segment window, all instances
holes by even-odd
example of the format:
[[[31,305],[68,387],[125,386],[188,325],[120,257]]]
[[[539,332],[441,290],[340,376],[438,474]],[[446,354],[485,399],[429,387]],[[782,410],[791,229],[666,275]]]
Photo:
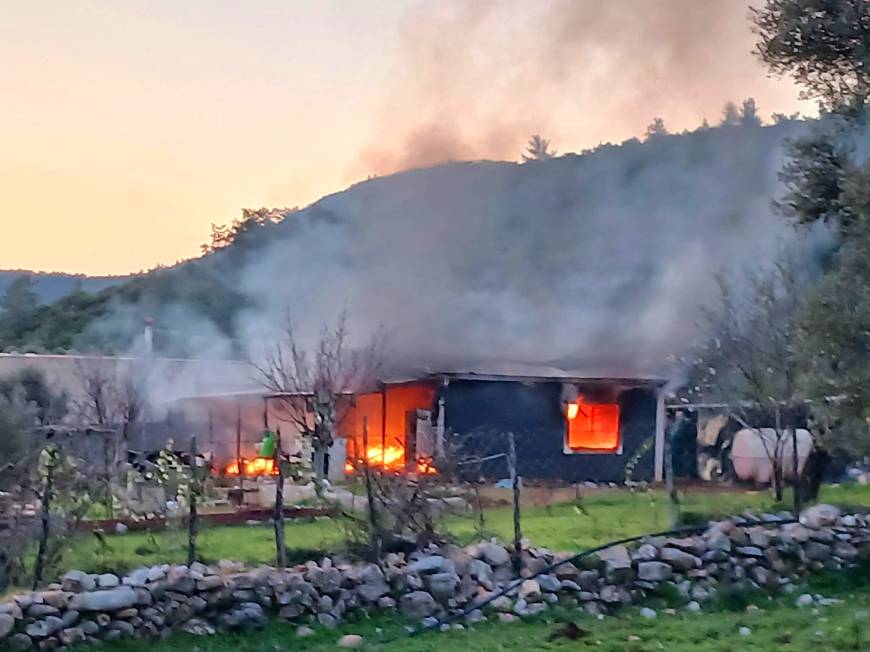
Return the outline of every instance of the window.
[[[574,402],[567,404],[566,413],[567,425],[565,453],[619,453],[621,448],[620,429],[620,412],[619,405],[615,403],[588,403],[581,397]]]

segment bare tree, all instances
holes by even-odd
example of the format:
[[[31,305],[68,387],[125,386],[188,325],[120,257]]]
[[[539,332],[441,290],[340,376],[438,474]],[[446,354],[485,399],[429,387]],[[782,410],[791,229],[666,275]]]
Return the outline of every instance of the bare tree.
[[[143,417],[147,406],[147,384],[151,369],[146,361],[134,360],[128,368],[120,368],[117,361],[101,357],[79,359],[76,364],[76,375],[81,389],[80,396],[74,403],[74,413],[80,425],[101,433],[104,438],[102,483],[104,504],[109,515],[113,510],[113,486],[128,460],[129,443],[132,430]]]
[[[0,393],[0,593],[10,586],[23,584],[26,554],[32,543],[32,536],[35,530],[30,520],[22,515],[22,507],[26,501],[25,488],[28,478],[32,473],[39,450],[33,437],[38,421],[35,406],[25,401],[23,389],[18,387],[8,395]]]
[[[129,450],[129,442],[133,427],[144,419],[148,403],[148,391],[147,387],[150,376],[150,366],[144,361],[136,361],[131,367],[122,374],[116,386],[115,399],[115,404],[121,429],[121,437],[120,446],[116,458],[119,464],[126,464]]]
[[[115,423],[115,416],[113,408],[115,383],[117,374],[116,370],[109,371],[101,358],[83,358],[76,360],[75,375],[81,390],[79,399],[74,402],[74,409],[79,422],[105,426]]]
[[[789,441],[796,447],[797,420],[805,402],[800,379],[806,362],[798,344],[798,323],[803,294],[809,280],[803,272],[806,266],[792,256],[785,255],[773,263],[771,271],[749,274],[738,283],[721,279],[719,304],[707,313],[711,335],[693,365],[686,394],[694,399],[725,404],[730,415],[742,425],[757,432],[772,468],[774,489],[777,499],[782,499],[784,474],[783,463]],[[759,430],[759,419],[773,419],[774,442]],[[793,462],[797,470],[797,454]]]
[[[318,496],[322,496],[325,473],[325,457],[336,436],[336,429],[352,406],[354,393],[374,387],[380,379],[383,363],[383,333],[379,330],[362,348],[353,348],[350,343],[346,312],[342,312],[334,326],[323,326],[316,343],[308,349],[300,342],[289,315],[282,333],[267,346],[260,362],[253,363],[259,380],[265,388],[274,393],[281,410],[302,436],[309,439],[313,448],[314,481]]]
[[[147,408],[147,387],[151,370],[147,360],[134,359],[124,368],[118,365],[117,361],[97,357],[78,360],[76,367],[76,373],[81,389],[81,397],[73,404],[80,424],[90,426],[120,427],[120,441],[111,447],[114,449],[113,461],[116,465],[126,463],[129,440],[132,429],[144,416]]]

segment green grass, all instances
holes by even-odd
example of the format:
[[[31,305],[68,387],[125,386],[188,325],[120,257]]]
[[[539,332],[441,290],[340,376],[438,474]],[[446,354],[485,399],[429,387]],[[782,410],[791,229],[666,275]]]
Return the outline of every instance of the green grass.
[[[121,535],[104,535],[104,544],[91,534],[79,536],[65,548],[61,566],[66,569],[74,568],[92,572],[123,572],[139,566],[166,563],[182,563],[187,557],[187,532],[183,529],[155,532],[132,532]],[[271,562],[275,556],[274,530],[271,524],[237,526],[203,527],[198,538],[198,549],[203,560],[212,563],[222,559],[229,559],[251,565]],[[291,521],[285,527],[287,548],[299,550],[301,556],[306,559],[340,547],[344,539],[342,524],[337,519],[319,518],[315,520]]]
[[[590,492],[579,500],[545,507],[524,507],[522,517],[523,536],[535,543],[554,550],[577,551],[611,540],[669,528],[668,505],[663,491],[631,492],[624,490]],[[184,561],[186,557],[186,532],[181,529],[155,533],[129,533],[122,535],[105,535],[103,545],[92,535],[83,535],[70,541],[63,554],[62,569],[76,568],[91,572],[123,572],[142,565]],[[273,532],[271,525],[205,527],[199,536],[199,550],[203,561],[212,562],[222,559],[232,559],[252,565],[272,562],[275,554]],[[697,491],[681,495],[681,511],[708,516],[724,516],[750,509],[775,509],[770,492],[728,491]],[[320,553],[340,549],[344,538],[344,528],[341,519],[320,518],[313,520],[287,522],[285,529],[287,549],[298,551],[294,559],[316,557]],[[825,487],[820,500],[839,504],[870,505],[870,487],[851,486]],[[510,540],[513,532],[512,511],[507,506],[486,511],[485,534]],[[455,516],[447,520],[448,530],[462,543],[477,538],[473,517]]]
[[[290,649],[313,652],[335,649],[338,638],[344,633],[362,634],[367,648],[394,652],[462,652],[590,649],[611,652],[730,652],[780,649],[798,652],[826,650],[870,650],[870,567],[858,572],[814,577],[808,590],[844,599],[844,603],[821,609],[818,614],[794,607],[794,595],[776,599],[754,594],[737,601],[720,601],[716,611],[699,614],[661,612],[654,621],[641,619],[632,607],[618,617],[599,620],[579,612],[554,609],[546,617],[513,624],[484,623],[459,632],[431,633],[408,639],[401,618],[385,616],[348,623],[336,632],[316,628],[316,636],[300,640],[295,635],[296,626],[275,622],[262,631],[194,639],[185,635],[175,635],[160,643],[160,652],[279,652]],[[523,534],[538,544],[557,550],[579,550],[613,539],[668,528],[668,506],[663,493],[662,492],[592,491],[578,501],[523,509]],[[107,548],[101,550],[91,535],[71,542],[62,566],[93,570],[124,570],[144,564],[184,560],[186,539],[182,531],[170,531],[152,535],[141,533],[106,536]],[[274,554],[273,534],[270,525],[207,528],[200,537],[201,551],[207,562],[227,557],[252,564],[270,561]],[[769,492],[726,492],[698,491],[681,496],[682,511],[719,517],[752,509],[771,509],[787,507],[774,505]],[[331,518],[286,524],[287,547],[299,550],[301,557],[339,548],[345,534],[340,522]],[[870,487],[825,487],[820,500],[842,505],[870,505]],[[485,529],[507,540],[512,534],[511,509],[500,507],[487,511]],[[566,619],[576,622],[589,634],[578,640],[548,640]],[[460,541],[476,538],[470,517],[451,517],[448,527]],[[103,646],[109,652],[150,652],[154,642],[129,641]],[[747,599],[762,607],[749,613],[741,608]],[[654,601],[658,609],[674,601],[662,595]],[[740,626],[753,630],[749,638],[738,635]]]

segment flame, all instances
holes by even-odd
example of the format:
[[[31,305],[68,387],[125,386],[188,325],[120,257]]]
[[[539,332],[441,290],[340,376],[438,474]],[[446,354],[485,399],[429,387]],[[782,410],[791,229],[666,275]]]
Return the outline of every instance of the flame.
[[[250,460],[246,459],[242,460],[245,476],[252,477],[270,475],[277,475],[278,471],[272,458],[263,458],[259,457]],[[225,475],[232,476],[239,476],[239,465],[236,460],[225,467],[224,471]]]
[[[571,421],[575,419],[579,413],[580,405],[576,402],[567,403],[566,410],[566,416],[569,421]]]
[[[389,445],[385,447],[378,445],[372,445],[366,449],[365,460],[371,468],[395,472],[405,471],[405,450],[399,446]],[[417,472],[423,474],[433,474],[438,473],[431,460],[421,458],[417,461],[416,468]],[[345,471],[350,474],[356,470],[356,465],[353,460],[348,460],[345,465]],[[364,461],[360,458],[359,462]]]

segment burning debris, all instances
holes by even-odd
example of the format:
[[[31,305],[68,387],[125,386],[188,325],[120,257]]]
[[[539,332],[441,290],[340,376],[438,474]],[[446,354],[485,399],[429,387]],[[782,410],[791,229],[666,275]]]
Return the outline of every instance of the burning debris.
[[[387,472],[400,473],[409,471],[421,474],[436,474],[437,470],[433,458],[419,458],[414,462],[409,464],[406,458],[406,452],[403,447],[396,445],[389,445],[385,447],[377,445],[370,445],[365,451],[365,455],[355,454],[345,464],[345,472],[349,474],[355,473],[366,465],[374,469]]]
[[[239,477],[241,468],[245,477],[277,476],[278,472],[273,458],[268,458],[259,457],[252,459],[243,459],[240,461],[234,461],[226,465],[223,470],[224,476]]]

